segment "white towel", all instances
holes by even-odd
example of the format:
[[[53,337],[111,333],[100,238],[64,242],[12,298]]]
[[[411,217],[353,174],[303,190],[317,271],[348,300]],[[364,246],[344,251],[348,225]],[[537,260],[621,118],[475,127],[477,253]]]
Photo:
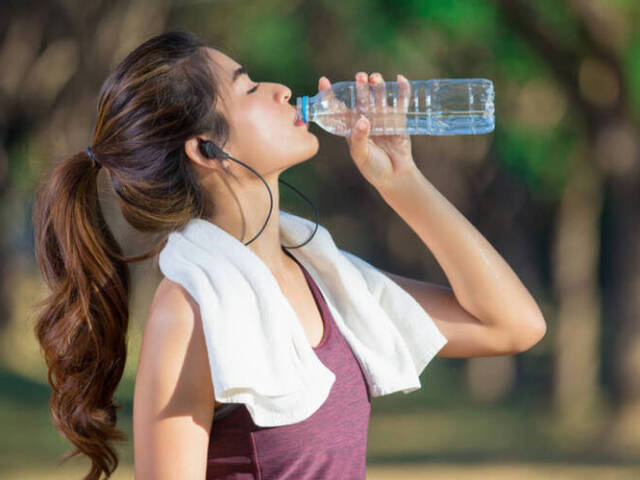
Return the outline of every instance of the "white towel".
[[[159,267],[166,277],[182,285],[199,304],[215,397],[221,403],[244,403],[254,422],[260,426],[276,426],[298,422],[311,416],[328,397],[335,375],[317,357],[296,314],[266,264],[243,243],[212,222],[202,219],[193,219],[180,231],[172,232],[159,256]],[[412,296],[376,268],[360,258],[337,247],[327,229],[320,225],[313,239],[302,247],[287,250],[301,263],[318,286],[338,327],[353,351],[364,373],[371,395],[377,397],[402,390],[405,394],[421,388],[418,376],[447,341],[430,317]],[[308,239],[315,226],[314,222],[280,210],[280,232],[282,245],[298,245]]]

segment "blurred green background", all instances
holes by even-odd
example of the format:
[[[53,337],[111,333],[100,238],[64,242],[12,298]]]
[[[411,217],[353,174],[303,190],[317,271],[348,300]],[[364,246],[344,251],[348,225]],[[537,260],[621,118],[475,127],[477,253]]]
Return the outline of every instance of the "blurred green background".
[[[95,122],[97,95],[103,79],[125,55],[148,37],[175,28],[189,29],[248,68],[254,80],[284,83],[296,96],[315,95],[321,74],[333,81],[353,80],[357,71],[380,72],[387,81],[402,73],[410,80],[449,77],[484,77],[494,81],[496,96],[496,132],[486,135],[451,137],[412,136],[414,159],[425,176],[470,220],[508,262],[539,303],[548,325],[547,336],[532,349],[519,355],[468,359],[435,359],[421,375],[422,389],[407,395],[400,393],[373,399],[368,444],[368,479],[383,479],[640,478],[640,138],[640,3],[636,0],[446,0],[256,0],[205,0],[33,1],[4,1],[0,6],[0,231],[0,478],[80,478],[88,469],[83,458],[57,463],[72,446],[54,430],[48,410],[50,388],[32,329],[38,312],[32,305],[47,294],[34,258],[31,207],[37,182],[56,163],[87,147]],[[416,235],[361,176],[349,156],[346,142],[313,124],[309,127],[321,142],[319,154],[282,175],[311,198],[339,247],[351,251],[386,270],[448,286],[446,275]],[[117,422],[130,438],[119,446],[121,462],[114,478],[133,478],[132,397],[142,327],[159,275],[149,262],[132,266],[134,283],[128,363],[116,398],[124,405]],[[123,223],[102,172],[101,204],[127,255],[146,251],[150,243]],[[282,209],[313,219],[313,211],[288,188],[282,188]]]

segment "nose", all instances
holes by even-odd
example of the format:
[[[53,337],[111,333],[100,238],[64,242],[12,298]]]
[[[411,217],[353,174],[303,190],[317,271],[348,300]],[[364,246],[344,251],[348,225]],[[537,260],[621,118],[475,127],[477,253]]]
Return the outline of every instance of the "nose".
[[[283,85],[280,89],[277,90],[278,94],[281,98],[280,101],[284,102],[288,102],[291,97],[292,93],[291,90],[287,87]]]

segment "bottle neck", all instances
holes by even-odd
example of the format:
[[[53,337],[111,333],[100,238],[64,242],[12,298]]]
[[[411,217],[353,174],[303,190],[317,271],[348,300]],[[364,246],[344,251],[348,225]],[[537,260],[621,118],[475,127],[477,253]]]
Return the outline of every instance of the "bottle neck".
[[[311,117],[310,115],[309,108],[311,103],[308,96],[304,96],[302,97],[297,97],[296,106],[297,120],[301,120],[308,124]]]

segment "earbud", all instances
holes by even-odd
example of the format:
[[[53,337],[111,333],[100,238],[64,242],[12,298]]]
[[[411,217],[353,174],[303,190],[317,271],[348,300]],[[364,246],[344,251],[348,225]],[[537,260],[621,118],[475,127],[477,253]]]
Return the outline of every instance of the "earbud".
[[[264,179],[255,169],[243,162],[232,157],[211,141],[198,139],[198,147],[201,154],[208,158],[217,159],[230,159],[238,163],[248,169],[261,179],[267,190],[269,195],[270,203],[269,213],[265,222],[258,233],[248,242],[244,244],[247,245],[254,241],[262,232],[266,226],[271,215],[273,204],[273,197],[270,189],[267,183]],[[316,223],[314,231],[308,239],[302,244],[295,246],[281,246],[285,248],[300,248],[311,240],[315,234],[319,225],[317,208],[307,197],[294,187],[282,179],[277,180],[283,183],[300,195],[313,207],[316,219]],[[226,168],[230,162],[224,160],[223,165]]]
[[[199,147],[202,154],[208,158],[230,158],[230,156],[222,150],[222,149],[212,142],[207,140],[199,141]]]

